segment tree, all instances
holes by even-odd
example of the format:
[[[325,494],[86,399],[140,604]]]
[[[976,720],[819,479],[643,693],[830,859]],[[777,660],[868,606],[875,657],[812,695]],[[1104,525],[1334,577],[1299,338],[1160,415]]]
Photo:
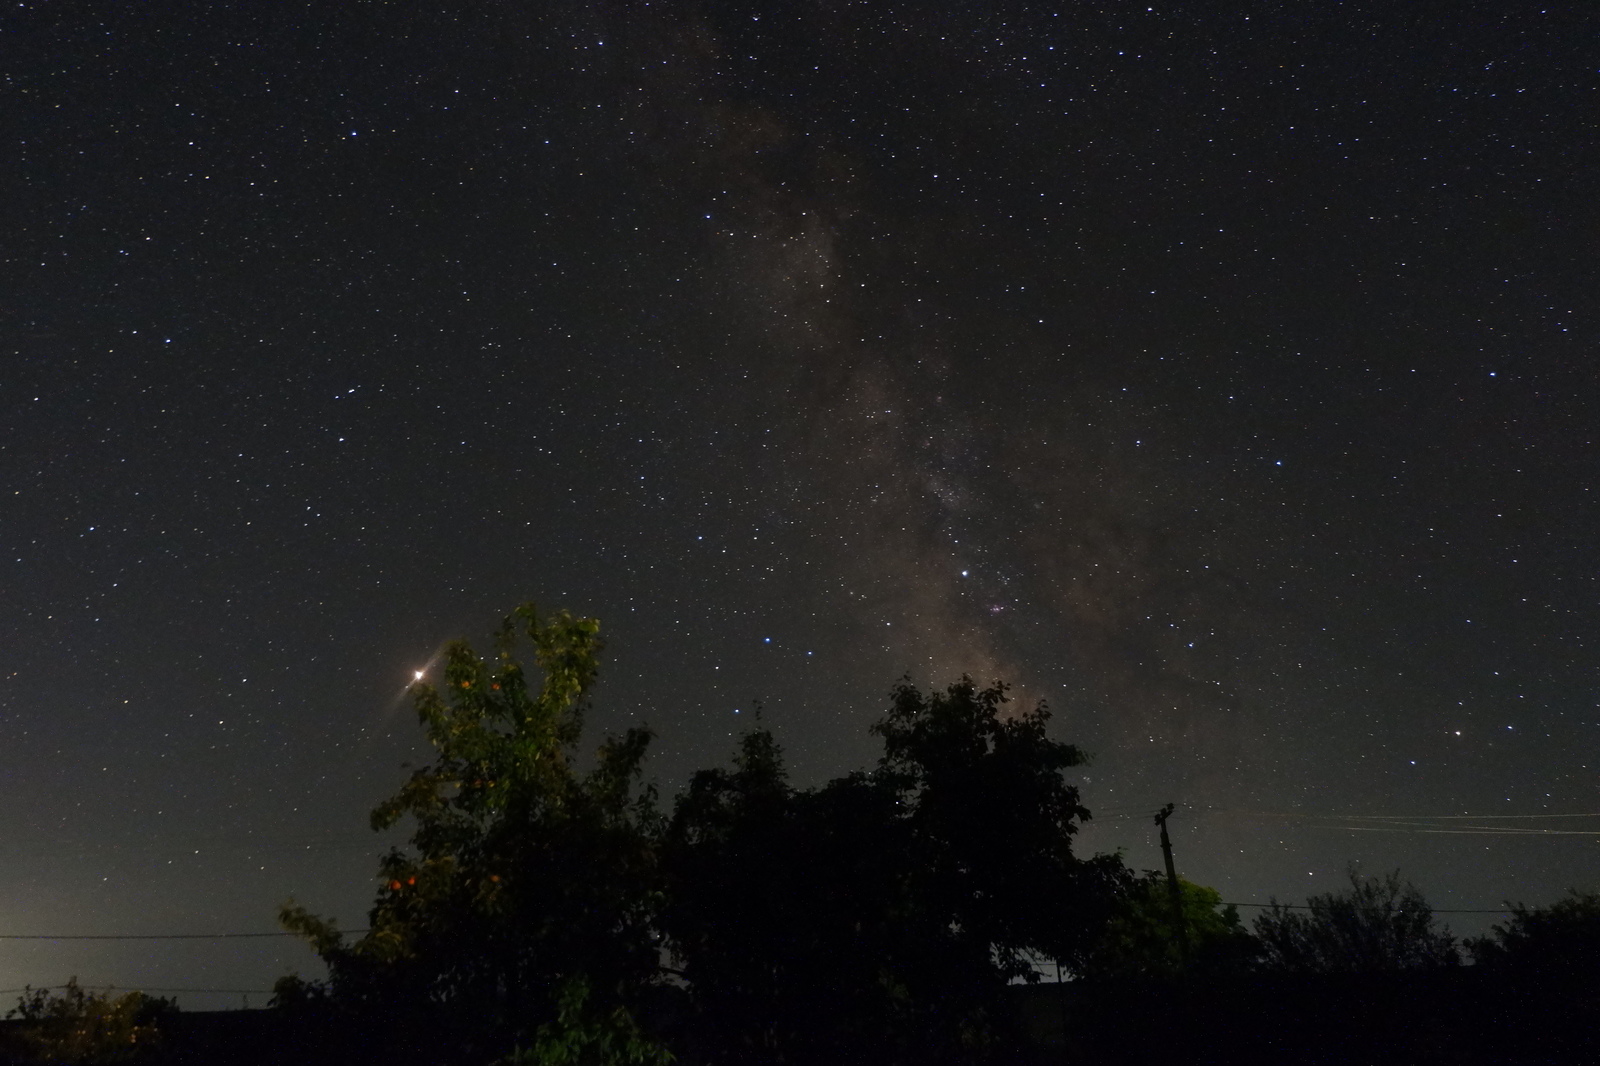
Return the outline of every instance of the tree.
[[[1461,962],[1456,940],[1447,929],[1436,929],[1432,910],[1416,886],[1400,880],[1398,870],[1381,877],[1362,877],[1353,863],[1348,871],[1351,887],[1348,891],[1310,896],[1305,912],[1291,910],[1272,900],[1272,907],[1257,918],[1254,931],[1262,943],[1264,964],[1269,968],[1298,972],[1365,972],[1428,969],[1457,965]]]
[[[834,1062],[884,1046],[894,1025],[892,926],[905,859],[893,793],[863,774],[850,775],[817,790],[796,791],[789,785],[780,749],[770,732],[760,729],[743,736],[732,769],[699,770],[677,802],[663,851],[669,886],[661,921],[671,952],[690,988],[708,1054],[718,1063]]]
[[[889,713],[872,730],[885,741],[878,773],[894,788],[910,837],[911,865],[923,919],[933,928],[949,931],[940,956],[991,984],[1036,978],[1035,957],[1080,961],[1091,951],[1116,901],[1134,881],[1117,856],[1074,857],[1071,844],[1080,824],[1091,816],[1062,774],[1088,760],[1078,748],[1047,737],[1048,710],[1044,703],[1006,718],[999,712],[1008,699],[1003,682],[981,690],[966,677],[944,691],[926,695],[904,682],[893,691]]]
[[[412,688],[417,710],[436,758],[372,813],[373,829],[385,829],[410,816],[414,825],[409,847],[384,856],[368,933],[348,945],[334,926],[291,902],[280,913],[284,926],[307,937],[329,967],[332,997],[341,1006],[411,1028],[413,1039],[484,1056],[571,1014],[571,988],[583,987],[583,1005],[598,1017],[614,1019],[657,974],[657,948],[650,924],[659,894],[653,841],[657,826],[653,791],[638,784],[650,733],[640,728],[602,742],[594,768],[583,774],[574,764],[589,689],[598,671],[598,622],[561,613],[542,621],[530,604],[503,620],[494,662],[482,661],[464,641],[446,649],[443,690],[421,681]],[[530,641],[542,676],[532,684],[518,658],[519,635]]]
[[[500,1066],[669,1066],[676,1059],[660,1045],[643,1034],[631,1014],[621,1006],[613,1007],[608,1011],[595,1011],[590,1002],[590,990],[584,978],[571,978],[563,984],[558,995],[558,1017],[539,1026],[530,1049],[516,1048],[511,1055],[501,1061]]]
[[[91,1064],[130,1062],[147,1058],[159,1049],[162,1043],[161,1022],[178,1010],[171,1000],[148,996],[135,990],[118,995],[85,991],[73,977],[56,995],[45,989],[26,989],[7,1018],[19,1019],[17,1034],[34,1059],[52,1063]]]
[[[1233,904],[1222,908],[1218,890],[1178,879],[1189,948],[1187,963],[1181,956],[1173,929],[1171,896],[1164,877],[1152,871],[1119,900],[1102,939],[1087,961],[1084,974],[1099,977],[1166,977],[1185,972],[1210,973],[1247,969],[1260,947],[1244,927]]]
[[[1509,904],[1513,914],[1508,922],[1494,926],[1490,936],[1469,941],[1468,947],[1476,963],[1491,971],[1564,985],[1576,989],[1600,986],[1600,892],[1573,890],[1564,898],[1547,907],[1530,909],[1522,904]]]
[[[1519,1052],[1531,1046],[1538,1048],[1538,1062],[1600,1062],[1600,972],[1600,892],[1575,890],[1548,907],[1532,908],[1514,903],[1510,920],[1494,926],[1490,936],[1469,942],[1475,971],[1494,992],[1496,1012],[1510,1032],[1524,1034]]]
[[[668,946],[690,986],[703,1023],[715,1030],[711,1038],[733,1062],[771,1059],[793,1036],[780,1016],[782,1006],[792,1005],[797,991],[788,975],[800,961],[794,938],[800,930],[788,908],[796,887],[791,824],[794,802],[779,747],[770,732],[760,728],[742,737],[732,770],[708,769],[696,772],[676,801],[663,852],[669,888],[661,919]]]
[[[966,679],[928,697],[907,683],[894,688],[889,712],[873,729],[885,742],[877,769],[840,778],[817,790],[795,791],[788,784],[776,743],[762,730],[745,737],[732,769],[700,771],[678,802],[665,849],[670,888],[662,926],[700,1008],[724,1051],[717,1062],[833,1062],[869,1058],[886,1062],[977,1062],[998,1048],[1010,1012],[1002,999],[1007,982],[1034,974],[1034,956],[1074,958],[1091,946],[1116,894],[1132,881],[1116,857],[1075,858],[1070,838],[1088,814],[1061,772],[1084,761],[1077,749],[1047,738],[1043,706],[1005,719],[1003,685],[983,690]]]

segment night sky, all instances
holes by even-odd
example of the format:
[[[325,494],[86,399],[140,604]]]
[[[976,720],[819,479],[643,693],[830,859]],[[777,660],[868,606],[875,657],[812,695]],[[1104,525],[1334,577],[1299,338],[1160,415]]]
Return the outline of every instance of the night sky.
[[[869,764],[891,684],[1000,677],[1054,709],[1053,733],[1094,753],[1078,780],[1093,812],[1082,850],[1124,848],[1135,868],[1160,864],[1148,813],[1171,799],[1179,870],[1234,900],[1295,899],[1337,884],[1348,861],[1410,876],[1440,909],[1545,902],[1600,877],[1600,819],[1543,817],[1600,812],[1600,380],[1596,380],[1600,22],[1588,4],[1450,3],[673,3],[18,3],[0,18],[0,803],[0,934],[269,932],[284,898],[362,926],[380,850],[365,817],[425,754],[404,687],[455,636],[480,641],[518,601],[598,616],[609,645],[587,737],[643,721],[659,732],[649,770],[668,798],[692,770],[724,762],[760,707],[804,785]],[[80,980],[150,988],[265,989],[285,971],[320,972],[296,940],[0,942],[0,989]],[[239,1005],[240,994],[184,995],[185,1007]],[[1453,928],[1481,932],[1494,916],[1460,914]]]

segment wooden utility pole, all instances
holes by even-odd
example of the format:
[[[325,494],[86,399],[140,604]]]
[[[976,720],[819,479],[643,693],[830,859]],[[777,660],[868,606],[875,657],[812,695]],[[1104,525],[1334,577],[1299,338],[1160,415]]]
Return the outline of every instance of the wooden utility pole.
[[[1169,891],[1173,913],[1173,927],[1181,961],[1187,961],[1188,951],[1187,932],[1182,903],[1182,895],[1175,869],[1167,821],[1176,808],[1173,803],[1169,803],[1154,815],[1156,825],[1160,828],[1160,842],[1164,857]]]

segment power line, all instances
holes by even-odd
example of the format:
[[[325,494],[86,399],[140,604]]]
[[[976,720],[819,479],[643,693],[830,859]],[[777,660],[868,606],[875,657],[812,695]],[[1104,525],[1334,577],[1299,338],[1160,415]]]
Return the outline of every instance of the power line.
[[[1416,827],[1376,825],[1366,826],[1352,825],[1311,824],[1307,828],[1350,831],[1456,835],[1483,835],[1529,837],[1565,836],[1600,837],[1600,830],[1569,830],[1523,829],[1508,827],[1473,827],[1454,829],[1420,826]]]
[[[1266,903],[1253,902],[1222,902],[1223,906],[1267,908],[1275,908],[1302,910],[1314,909],[1309,905],[1284,904],[1275,902]],[[1453,909],[1429,908],[1432,913],[1439,914],[1509,914],[1514,912],[1509,908],[1485,909]]]
[[[1600,819],[1600,813],[1524,814],[1474,814],[1468,813],[1445,815],[1387,814],[1368,815],[1330,812],[1268,811],[1207,806],[1198,809],[1206,813],[1289,820],[1294,821],[1314,820],[1334,822],[1398,822],[1418,824],[1439,822],[1472,821],[1490,822],[1508,820],[1584,819]]]
[[[1537,819],[1586,818],[1600,818],[1600,813],[1584,813],[1550,814],[1490,814],[1430,815],[1352,815],[1336,816],[1357,820],[1413,820],[1436,821],[1456,820]]]
[[[1421,815],[1377,814],[1370,815],[1317,812],[1267,811],[1207,806],[1196,808],[1196,813],[1288,822],[1309,829],[1355,832],[1381,832],[1438,835],[1479,835],[1525,837],[1570,836],[1600,838],[1600,824],[1591,829],[1530,827],[1522,825],[1498,824],[1505,821],[1557,820],[1600,819],[1600,813],[1482,814]],[[1113,813],[1112,819],[1126,816]]]
[[[278,932],[247,932],[160,934],[0,934],[0,940],[33,940],[110,941],[135,940],[143,941],[154,940],[200,940],[299,937],[303,934],[282,931]],[[335,930],[341,935],[365,934],[369,930],[361,929]]]
[[[113,985],[97,986],[78,985],[86,992],[93,992],[97,990],[131,992],[151,992],[205,994],[249,995],[254,994],[271,995],[276,993],[274,989],[220,989],[151,987],[127,988]],[[46,985],[0,990],[0,995],[18,994],[33,991],[49,991],[65,989],[73,986],[63,985]]]

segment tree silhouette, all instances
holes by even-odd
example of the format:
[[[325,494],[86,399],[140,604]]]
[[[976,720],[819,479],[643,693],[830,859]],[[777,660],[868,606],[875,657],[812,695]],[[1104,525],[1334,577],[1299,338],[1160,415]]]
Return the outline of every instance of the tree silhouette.
[[[874,728],[886,746],[876,771],[845,776],[817,790],[797,791],[789,787],[776,742],[764,730],[745,736],[732,769],[700,771],[677,803],[665,850],[670,889],[661,922],[723,1062],[977,1062],[1001,1046],[1010,1011],[1002,1001],[1007,981],[1033,974],[1035,956],[1071,957],[1088,950],[1117,893],[1132,881],[1117,858],[1076,859],[1070,838],[1087,813],[1060,774],[1083,760],[1079,751],[1046,737],[1044,708],[1002,719],[1003,686],[981,690],[965,679],[927,697],[907,683],[894,689],[889,712]]]
[[[1257,941],[1244,929],[1234,905],[1222,906],[1219,891],[1180,878],[1179,883],[1189,950],[1187,961],[1182,957],[1173,930],[1171,898],[1164,877],[1152,871],[1133,889],[1120,899],[1102,937],[1084,966],[1085,977],[1170,977],[1187,971],[1204,974],[1247,970],[1260,950]]]
[[[1003,1001],[1008,981],[1034,977],[1034,957],[1081,959],[1092,949],[1116,899],[1135,882],[1117,857],[1076,858],[1070,840],[1088,814],[1062,773],[1084,761],[1081,751],[1047,737],[1044,705],[1007,716],[1004,685],[981,689],[969,679],[928,695],[903,682],[874,731],[885,743],[878,767],[802,791],[790,786],[775,738],[761,729],[744,737],[732,767],[695,773],[666,824],[639,777],[650,734],[641,728],[602,742],[592,770],[575,765],[586,696],[598,670],[598,623],[562,613],[545,620],[527,605],[504,620],[490,662],[459,641],[446,651],[442,686],[418,682],[412,695],[435,757],[372,813],[376,830],[411,819],[410,844],[384,855],[368,933],[348,943],[335,925],[290,902],[279,917],[309,940],[330,969],[328,983],[281,981],[274,1003],[301,1018],[337,1016],[374,1040],[362,1053],[392,1062],[489,1062],[662,1063],[670,1056],[637,1023],[639,1003],[663,973],[661,947],[669,948],[699,1014],[692,1051],[717,1063],[979,1062],[1002,1046],[1011,1012]],[[522,639],[531,643],[539,673],[531,679],[517,656]]]
[[[101,994],[81,988],[74,976],[57,994],[47,989],[26,989],[6,1018],[17,1020],[14,1034],[33,1060],[51,1063],[96,1064],[146,1061],[158,1053],[163,1045],[163,1027],[177,1011],[174,1001],[131,991],[116,996],[109,990]]]
[[[415,824],[409,847],[384,856],[368,934],[347,945],[334,926],[291,903],[280,914],[285,926],[306,936],[328,966],[334,1001],[433,1035],[418,1037],[482,1055],[571,1015],[571,990],[581,981],[584,1003],[602,1018],[614,1017],[657,974],[657,950],[650,924],[657,891],[653,839],[657,824],[653,792],[638,785],[650,733],[640,728],[602,742],[594,768],[582,774],[574,764],[587,692],[598,670],[598,622],[560,613],[543,622],[530,604],[503,620],[494,662],[483,661],[462,641],[446,649],[443,690],[422,681],[413,687],[416,708],[436,757],[371,814],[374,829],[384,829],[409,816]],[[531,642],[541,677],[531,683],[517,656],[519,635]]]
[[[1347,891],[1310,896],[1304,912],[1290,910],[1276,902],[1255,921],[1255,932],[1262,945],[1264,963],[1268,968],[1299,972],[1367,972],[1437,968],[1459,965],[1460,957],[1456,940],[1447,929],[1436,929],[1432,910],[1415,885],[1401,881],[1397,870],[1382,877],[1362,877],[1354,864],[1347,870],[1351,886]]]
[[[887,936],[900,855],[892,793],[860,774],[837,781],[820,790],[798,792],[789,786],[780,750],[769,731],[758,730],[743,737],[732,769],[698,771],[678,800],[664,847],[669,889],[661,920],[670,948],[691,988],[707,1043],[714,1045],[716,1061],[761,1063],[785,1060],[826,1061],[854,1045],[881,1044],[892,1007],[882,980],[892,957]]]
[[[1572,890],[1567,897],[1545,908],[1529,908],[1521,904],[1511,904],[1512,916],[1508,922],[1494,926],[1491,935],[1468,942],[1475,963],[1495,972],[1568,985],[1575,989],[1600,986],[1600,892]]]
[[[1047,737],[1048,708],[1042,704],[1005,718],[999,712],[1008,699],[1003,682],[982,689],[965,677],[945,690],[925,695],[906,682],[894,688],[888,715],[872,728],[885,742],[878,773],[894,788],[910,835],[910,865],[922,918],[930,927],[948,931],[939,956],[968,973],[982,974],[988,982],[1035,978],[1035,957],[1080,961],[1091,951],[1116,899],[1130,888],[1134,879],[1115,855],[1078,859],[1071,850],[1072,837],[1090,814],[1062,773],[1087,761],[1080,749]]]

